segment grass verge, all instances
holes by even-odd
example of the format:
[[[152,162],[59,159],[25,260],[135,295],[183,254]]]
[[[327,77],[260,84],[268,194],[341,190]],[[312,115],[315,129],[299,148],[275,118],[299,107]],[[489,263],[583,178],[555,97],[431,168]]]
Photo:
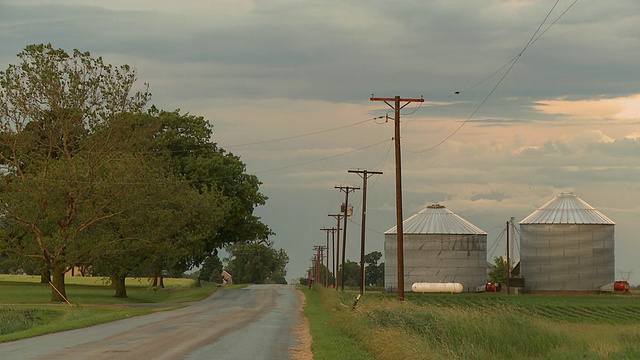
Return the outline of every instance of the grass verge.
[[[308,303],[312,300],[323,304],[324,314],[308,316],[312,329],[314,354],[323,354],[323,347],[334,347],[333,342],[317,338],[317,336],[339,336],[351,342],[353,348],[376,359],[576,359],[640,359],[640,298],[633,296],[547,296],[529,295],[505,296],[485,294],[409,294],[404,302],[398,302],[393,294],[367,293],[360,301],[356,309],[351,309],[356,292],[340,294],[324,289],[306,290]],[[351,359],[339,351],[323,358]],[[314,327],[324,327],[327,329],[313,331]]]
[[[25,305],[15,305],[11,306],[0,306],[0,343],[42,335],[50,333],[86,327],[145,314],[166,309],[168,308],[140,308],[130,309],[111,307],[72,307],[56,305],[41,306]]]
[[[328,359],[332,360],[339,359],[361,360],[368,359],[372,359],[363,348],[346,333],[340,329],[335,325],[343,319],[342,314],[344,310],[343,302],[338,300],[339,294],[323,288],[315,287],[311,290],[305,287],[300,287],[306,297],[306,304],[304,309],[304,313],[308,320],[313,341],[311,347],[315,360],[321,360]]]

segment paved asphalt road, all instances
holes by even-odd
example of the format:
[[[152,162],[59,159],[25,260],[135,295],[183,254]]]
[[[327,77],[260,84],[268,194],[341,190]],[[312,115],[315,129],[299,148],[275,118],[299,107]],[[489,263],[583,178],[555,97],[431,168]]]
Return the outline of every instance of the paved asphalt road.
[[[302,315],[300,311],[301,301],[293,286],[285,285],[254,285],[246,288],[219,291],[207,299],[177,310],[155,313],[82,329],[46,335],[34,338],[0,344],[0,360],[23,359],[132,359],[141,360],[152,359],[207,359],[234,360],[289,359],[290,348],[298,346],[298,339],[293,330],[299,323]]]

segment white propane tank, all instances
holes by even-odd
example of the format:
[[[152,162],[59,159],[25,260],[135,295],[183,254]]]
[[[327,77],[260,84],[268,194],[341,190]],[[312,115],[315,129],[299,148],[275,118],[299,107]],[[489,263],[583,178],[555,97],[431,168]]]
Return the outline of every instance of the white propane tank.
[[[413,283],[411,288],[412,292],[429,293],[463,293],[463,285],[459,283]]]

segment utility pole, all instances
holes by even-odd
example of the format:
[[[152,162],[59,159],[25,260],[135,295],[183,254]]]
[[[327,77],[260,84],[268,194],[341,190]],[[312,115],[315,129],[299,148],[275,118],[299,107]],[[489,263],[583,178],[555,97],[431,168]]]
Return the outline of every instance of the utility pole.
[[[396,175],[396,203],[397,255],[398,277],[398,294],[397,296],[399,301],[404,301],[404,269],[403,246],[403,225],[402,202],[402,186],[401,163],[400,128],[400,110],[412,102],[424,102],[424,98],[402,98],[398,95],[393,98],[380,98],[372,96],[370,101],[382,101],[390,107],[394,109],[395,114],[394,119],[394,128]],[[389,104],[393,100],[393,105]],[[400,105],[402,101],[405,105]]]
[[[509,269],[510,262],[509,255],[509,229],[510,225],[508,221],[507,222],[507,285],[507,294],[511,294],[511,288],[509,282],[509,276],[510,278]]]
[[[337,252],[335,250],[336,240],[335,242],[336,234],[336,233],[340,231],[334,227],[332,229],[331,227],[332,237],[332,245],[331,245],[333,250],[332,252],[333,256],[332,263],[333,268],[333,272],[334,286],[336,282],[337,284],[337,277],[336,279],[337,274],[336,269],[336,256]]]
[[[313,271],[314,277],[313,275],[314,281],[314,285],[316,285],[318,280],[318,274],[317,259],[318,253],[317,255],[317,250],[314,246],[313,251]]]
[[[360,263],[361,273],[360,295],[364,295],[365,284],[366,280],[365,271],[364,261],[365,253],[365,247],[366,213],[367,205],[366,207],[367,191],[367,180],[369,176],[376,175],[380,175],[384,172],[375,171],[361,170],[357,170],[348,170],[349,173],[355,173],[362,177],[363,181],[363,203],[362,208],[361,241]]]
[[[345,274],[345,268],[346,246],[347,222],[349,204],[348,200],[348,196],[350,192],[354,192],[361,189],[357,187],[345,186],[335,186],[335,188],[340,189],[341,193],[343,190],[345,193],[345,204],[343,212],[343,220],[344,224],[343,229],[343,238],[342,259],[341,264],[342,262],[341,285],[341,291],[344,292]]]
[[[332,249],[333,249],[333,243],[331,247],[331,248],[329,246],[329,232],[332,232],[332,235],[335,230],[335,228],[322,228],[321,231],[325,231],[326,233],[326,245],[327,251],[326,266],[327,272],[326,270],[325,283],[325,287],[329,287],[329,259],[330,255],[329,249]]]
[[[514,261],[512,256],[515,234],[514,221],[514,217],[511,217],[507,224],[506,223],[507,229],[506,233],[507,235],[506,257],[507,265],[507,278],[506,282],[507,288],[507,294],[510,294],[511,280],[511,267]],[[512,228],[510,233],[509,228]]]
[[[333,217],[337,219],[337,238],[334,256],[334,285],[336,292],[339,286],[338,277],[339,263],[340,245],[340,222],[344,214],[330,214],[327,216]]]
[[[311,265],[309,269],[309,288],[310,290],[312,286],[314,281],[315,271],[315,266],[316,260],[315,256],[310,259],[311,263]]]

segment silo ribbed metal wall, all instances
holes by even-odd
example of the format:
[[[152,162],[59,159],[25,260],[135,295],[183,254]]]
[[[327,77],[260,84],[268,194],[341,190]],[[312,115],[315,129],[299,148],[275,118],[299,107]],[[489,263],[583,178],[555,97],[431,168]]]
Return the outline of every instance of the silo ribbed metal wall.
[[[525,278],[527,291],[596,291],[602,286],[615,281],[614,236],[614,225],[610,224],[520,224],[521,238],[521,272]]]
[[[487,245],[487,234],[404,234],[404,253],[405,291],[411,291],[411,284],[418,282],[425,282],[438,283],[455,282],[463,284],[465,292],[473,289],[486,283],[487,279],[486,251]],[[395,234],[386,234],[385,239],[385,287],[387,291],[396,291],[398,282],[397,277],[397,239]]]

